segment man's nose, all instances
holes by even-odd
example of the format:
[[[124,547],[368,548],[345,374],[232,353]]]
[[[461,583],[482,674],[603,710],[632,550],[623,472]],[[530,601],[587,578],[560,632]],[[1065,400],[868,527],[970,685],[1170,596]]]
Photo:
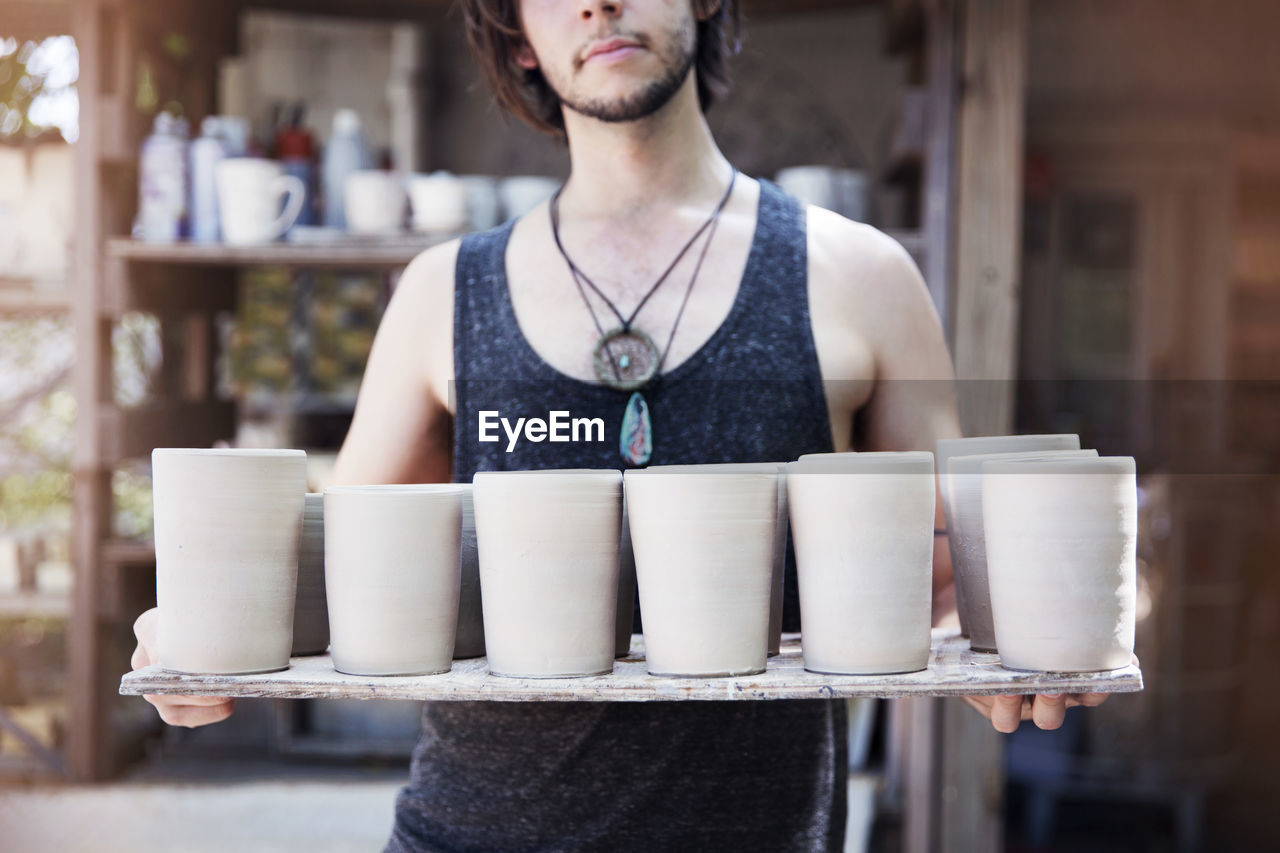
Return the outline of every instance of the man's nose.
[[[612,18],[616,17],[621,13],[623,4],[614,0],[580,0],[579,5],[579,14],[583,20],[589,20],[595,17]]]

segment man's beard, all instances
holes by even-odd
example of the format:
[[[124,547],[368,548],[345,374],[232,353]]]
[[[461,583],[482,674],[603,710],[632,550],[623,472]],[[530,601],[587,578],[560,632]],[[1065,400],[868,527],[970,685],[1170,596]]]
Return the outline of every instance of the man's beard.
[[[659,77],[649,82],[641,91],[619,99],[578,99],[566,97],[548,78],[547,82],[565,107],[585,116],[606,122],[628,122],[645,118],[656,112],[668,103],[684,83],[696,60],[696,44],[691,37],[689,26],[687,22],[672,34],[671,50],[662,56],[664,71]]]

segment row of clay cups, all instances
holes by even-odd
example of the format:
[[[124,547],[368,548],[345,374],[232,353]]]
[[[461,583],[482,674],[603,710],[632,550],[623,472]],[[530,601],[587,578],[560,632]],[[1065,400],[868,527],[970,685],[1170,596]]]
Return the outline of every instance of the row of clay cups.
[[[939,441],[937,451],[962,630],[975,651],[998,653],[1004,666],[1018,670],[1061,672],[1105,671],[1125,667],[1131,662],[1135,635],[1137,502],[1135,461],[1130,457],[1099,457],[1096,450],[1080,449],[1077,435],[1063,434],[963,438]]]
[[[152,452],[161,667],[192,674],[245,674],[286,669],[291,654],[317,654],[330,647],[336,669],[358,675],[422,674],[446,671],[452,659],[486,654],[472,485],[333,486],[322,495],[306,494],[306,456],[298,450],[197,449],[164,448]],[[635,570],[618,519],[612,519],[612,543],[613,653],[621,657],[629,652]],[[493,634],[505,623],[503,579],[490,578],[496,616],[489,620]],[[502,537],[503,524],[492,524],[490,538]],[[607,501],[608,512],[618,511],[616,495]],[[605,473],[608,480],[621,481],[617,471]]]

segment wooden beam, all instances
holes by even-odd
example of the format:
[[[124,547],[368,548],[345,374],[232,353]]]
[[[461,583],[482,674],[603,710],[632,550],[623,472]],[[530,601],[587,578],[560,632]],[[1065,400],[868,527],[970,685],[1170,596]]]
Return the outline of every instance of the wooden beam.
[[[106,528],[110,504],[110,478],[100,467],[97,417],[77,417],[75,427],[72,556],[76,571],[69,636],[69,666],[68,689],[70,723],[68,727],[67,760],[70,775],[77,780],[92,780],[105,775],[106,699],[100,661],[98,545]],[[75,147],[75,240],[73,275],[73,322],[77,355],[72,384],[79,412],[95,412],[110,386],[104,384],[103,360],[110,361],[110,340],[98,318],[101,274],[98,257],[103,232],[101,210],[105,202],[99,177],[99,161],[102,145],[101,117],[96,107],[98,93],[103,89],[102,60],[108,41],[119,36],[112,29],[104,1],[77,0],[72,10],[71,28],[80,57],[79,91],[86,108],[81,110],[79,141]]]
[[[1026,0],[962,0],[962,83],[958,105],[958,139],[953,216],[955,238],[953,344],[962,427],[967,435],[1004,434],[1013,428],[1013,380],[1016,375],[1025,108],[1028,12]],[[993,853],[1002,847],[1003,742],[989,722],[961,702],[943,701],[939,708],[940,736],[935,850],[971,853]]]
[[[956,239],[954,347],[962,427],[967,435],[998,434],[1012,426],[1012,381],[1016,369],[1026,63],[1027,0],[966,0],[964,7],[963,93],[960,104],[957,188],[955,214]]]
[[[3,37],[14,37],[20,44],[27,40],[38,41],[50,36],[69,34],[71,27],[70,3],[65,0],[0,0],[0,19],[2,23]]]

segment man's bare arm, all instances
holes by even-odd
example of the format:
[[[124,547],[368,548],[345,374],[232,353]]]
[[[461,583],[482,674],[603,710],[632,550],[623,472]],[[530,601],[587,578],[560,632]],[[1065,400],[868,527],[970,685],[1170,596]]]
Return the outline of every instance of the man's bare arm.
[[[338,455],[333,484],[361,484],[447,482],[451,479],[451,418],[448,387],[453,375],[452,338],[454,268],[458,248],[456,241],[424,251],[405,271],[380,324],[362,382],[352,425]]]
[[[817,208],[810,208],[812,298],[815,334],[833,413],[833,430],[847,428],[854,410],[864,422],[864,450],[934,450],[938,438],[959,436],[952,367],[939,320],[923,280],[910,256],[892,239],[874,229]],[[935,537],[933,589],[935,605],[934,623],[954,618],[954,588],[949,549],[944,535]],[[946,527],[940,498],[935,507],[935,529]],[[848,377],[867,377],[864,384]],[[836,434],[838,449],[843,438]]]
[[[450,417],[447,401],[452,369],[452,293],[456,243],[436,247],[418,257],[405,272],[380,325],[361,388],[353,424],[341,450],[335,472],[335,484],[366,484],[449,481],[450,477]],[[233,698],[150,695],[143,697],[156,707],[162,719],[172,725],[194,727],[219,722],[233,713]],[[156,663],[157,610],[153,608],[140,616],[133,627],[139,642],[131,660],[135,669]]]

